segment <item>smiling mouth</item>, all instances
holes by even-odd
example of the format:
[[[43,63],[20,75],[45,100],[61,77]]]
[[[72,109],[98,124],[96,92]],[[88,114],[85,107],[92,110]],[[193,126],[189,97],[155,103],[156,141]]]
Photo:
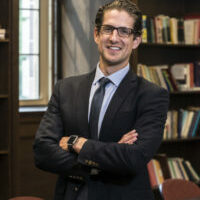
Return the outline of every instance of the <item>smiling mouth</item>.
[[[121,48],[119,47],[111,46],[109,47],[108,48],[108,49],[115,50],[121,50]]]

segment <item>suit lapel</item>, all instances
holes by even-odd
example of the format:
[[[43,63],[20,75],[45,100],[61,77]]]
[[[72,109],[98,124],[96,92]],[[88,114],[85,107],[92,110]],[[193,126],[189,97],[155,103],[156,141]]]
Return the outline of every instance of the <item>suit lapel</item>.
[[[116,114],[120,109],[121,105],[125,100],[130,92],[132,93],[136,91],[137,81],[137,77],[130,69],[128,73],[125,77],[120,84],[115,93],[109,105],[105,114],[101,128],[100,135],[100,140],[104,140],[107,136],[103,133],[107,133],[106,129],[107,130],[111,130],[112,123],[111,123],[113,119]]]
[[[88,118],[88,113],[89,99],[91,86],[94,79],[95,71],[95,70],[84,77],[84,79],[80,82],[77,94],[76,105],[77,110],[76,117],[78,126],[80,130],[81,136],[88,138],[89,136]]]

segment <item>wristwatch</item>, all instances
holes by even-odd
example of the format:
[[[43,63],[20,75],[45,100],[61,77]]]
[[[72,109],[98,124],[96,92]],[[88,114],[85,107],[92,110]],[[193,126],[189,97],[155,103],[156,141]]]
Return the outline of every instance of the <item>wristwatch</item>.
[[[73,146],[78,140],[79,136],[77,135],[71,135],[69,138],[68,142],[67,143],[68,147],[68,151],[70,152],[74,152]]]

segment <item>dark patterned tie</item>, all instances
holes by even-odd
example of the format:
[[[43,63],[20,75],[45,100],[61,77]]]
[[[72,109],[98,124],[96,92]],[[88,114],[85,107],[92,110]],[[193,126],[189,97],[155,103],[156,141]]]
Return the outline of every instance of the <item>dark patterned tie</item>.
[[[99,85],[99,87],[96,91],[93,97],[91,105],[89,121],[89,124],[91,136],[92,139],[98,139],[98,126],[99,116],[102,104],[104,97],[105,91],[105,87],[110,81],[110,80],[104,77],[99,80],[100,87]]]

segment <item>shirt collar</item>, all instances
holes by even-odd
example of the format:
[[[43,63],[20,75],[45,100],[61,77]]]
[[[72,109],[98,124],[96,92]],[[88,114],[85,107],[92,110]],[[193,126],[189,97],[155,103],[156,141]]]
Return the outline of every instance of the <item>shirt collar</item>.
[[[120,83],[125,76],[128,72],[130,67],[129,64],[125,67],[112,74],[108,76],[105,76],[101,70],[99,66],[99,62],[97,65],[95,76],[93,83],[93,85],[97,85],[95,84],[103,77],[109,78],[113,84],[117,86],[118,87]]]

